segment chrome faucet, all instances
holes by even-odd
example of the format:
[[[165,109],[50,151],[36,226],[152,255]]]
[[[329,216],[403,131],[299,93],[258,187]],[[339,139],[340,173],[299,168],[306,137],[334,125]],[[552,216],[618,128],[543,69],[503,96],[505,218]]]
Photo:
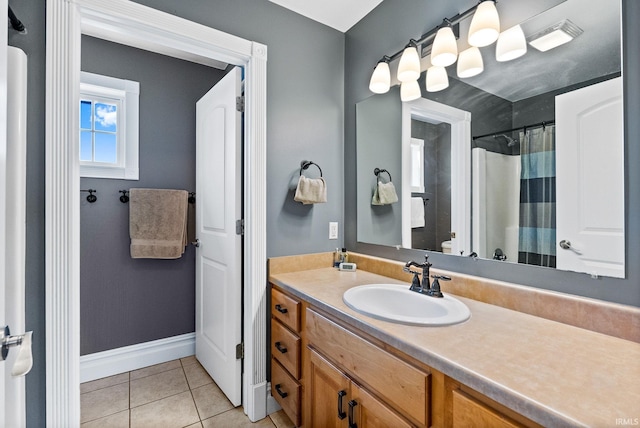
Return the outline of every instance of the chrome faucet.
[[[407,262],[403,270],[408,273],[412,273],[414,276],[410,290],[415,291],[421,293],[427,294],[430,289],[429,280],[429,271],[432,264],[428,260],[428,255],[425,255],[425,262],[421,264],[414,261]],[[422,280],[420,284],[418,277],[421,273],[409,269],[413,266],[422,269]]]

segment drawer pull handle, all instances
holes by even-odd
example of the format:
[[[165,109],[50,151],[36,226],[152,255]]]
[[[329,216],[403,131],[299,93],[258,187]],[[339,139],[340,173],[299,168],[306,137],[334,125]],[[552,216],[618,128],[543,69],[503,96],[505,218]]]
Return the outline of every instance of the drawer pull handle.
[[[278,341],[279,342],[275,342],[275,346],[278,351],[282,353],[282,354],[287,353],[288,349],[280,344],[282,343]]]
[[[338,392],[338,418],[341,420],[345,419],[347,415],[346,414],[343,410],[342,405],[342,398],[347,395],[346,390],[342,390]]]
[[[349,414],[348,427],[351,428],[357,428],[357,424],[354,421],[354,407],[358,405],[358,403],[354,400],[350,400],[348,404],[349,406]]]
[[[279,312],[283,314],[285,314],[289,311],[288,310],[287,308],[283,308],[280,304],[276,304],[275,307],[275,309]]]
[[[281,384],[274,385],[277,392],[282,398],[286,398],[288,395],[288,393],[283,391],[282,392],[281,385]]]

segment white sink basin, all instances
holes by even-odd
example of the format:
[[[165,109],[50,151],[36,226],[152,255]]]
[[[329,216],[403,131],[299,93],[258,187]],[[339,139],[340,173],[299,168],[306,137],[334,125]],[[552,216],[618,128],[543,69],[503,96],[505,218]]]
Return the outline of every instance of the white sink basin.
[[[471,315],[467,306],[457,299],[445,294],[444,298],[437,298],[417,293],[409,290],[409,285],[387,284],[372,284],[354,287],[346,291],[343,296],[343,300],[347,306],[360,313],[382,320],[403,324],[423,326],[445,326],[465,322]]]

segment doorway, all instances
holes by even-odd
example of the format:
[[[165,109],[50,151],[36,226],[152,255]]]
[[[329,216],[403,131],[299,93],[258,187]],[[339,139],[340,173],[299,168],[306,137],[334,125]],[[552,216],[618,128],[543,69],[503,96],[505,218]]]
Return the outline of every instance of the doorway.
[[[243,406],[250,420],[258,420],[266,415],[266,252],[265,209],[266,129],[266,46],[221,32],[132,2],[117,0],[107,3],[82,0],[71,3],[61,0],[53,0],[47,6],[47,42],[46,183],[46,295],[47,379],[46,402],[47,424],[53,426],[75,426],[79,420],[79,244],[79,179],[77,163],[70,161],[78,158],[78,95],[80,64],[80,35],[85,34],[193,61],[218,60],[245,67],[245,124],[244,171],[245,193],[244,302],[245,375],[243,379]]]

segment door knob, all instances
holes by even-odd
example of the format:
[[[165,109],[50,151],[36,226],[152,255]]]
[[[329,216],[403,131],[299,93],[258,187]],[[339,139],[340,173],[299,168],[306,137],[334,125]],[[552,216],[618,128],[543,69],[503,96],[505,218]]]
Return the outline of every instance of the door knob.
[[[9,327],[6,326],[0,330],[1,357],[3,362],[7,357],[11,347],[19,346],[20,348],[19,352],[11,372],[11,375],[17,377],[26,375],[32,369],[33,361],[31,348],[32,340],[32,331],[24,333],[26,334],[11,336]]]
[[[559,245],[562,249],[567,250],[571,250],[580,255],[581,253],[580,251],[573,247],[572,246],[570,241],[568,240],[561,240],[559,243]]]
[[[192,245],[196,247],[199,247],[200,246],[200,242],[199,239],[194,240],[196,241],[191,242]]]

